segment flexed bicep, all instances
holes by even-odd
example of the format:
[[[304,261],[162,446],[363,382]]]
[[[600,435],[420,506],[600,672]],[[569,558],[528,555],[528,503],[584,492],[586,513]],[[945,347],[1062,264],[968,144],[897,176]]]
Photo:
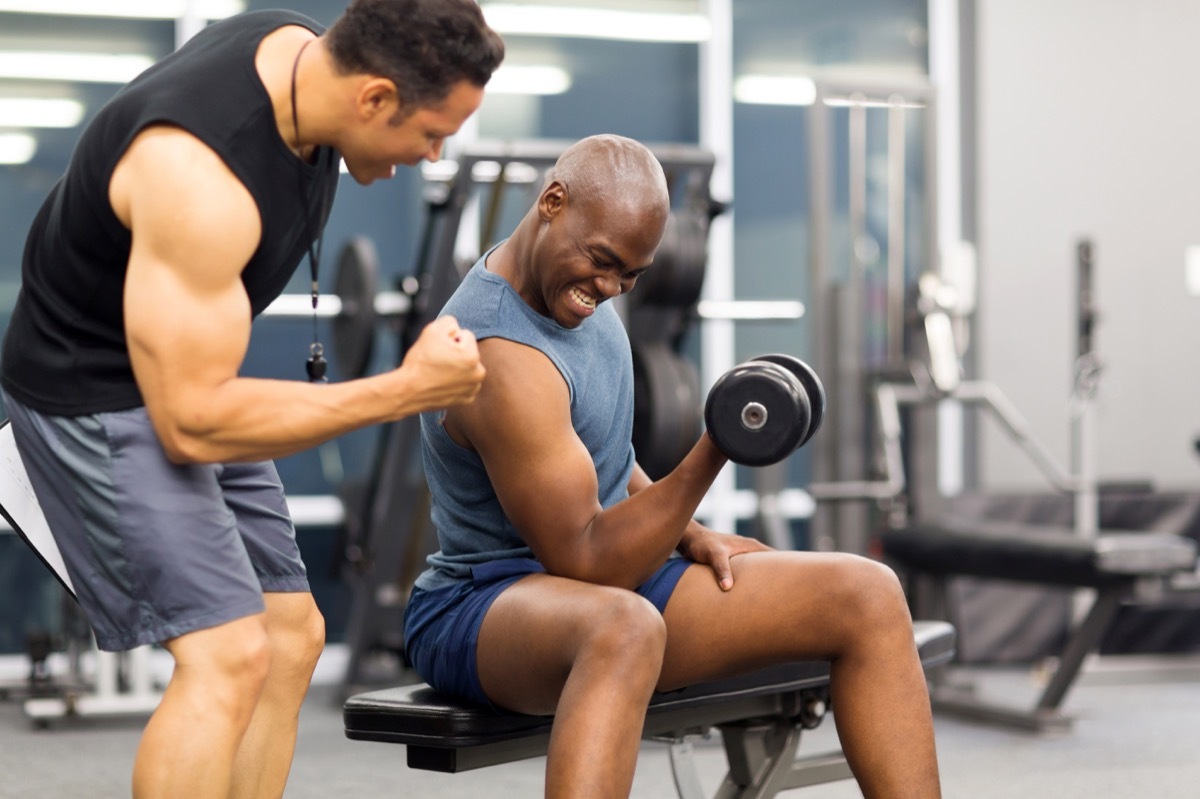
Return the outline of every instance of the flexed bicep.
[[[125,331],[134,373],[150,416],[169,454],[186,460],[184,441],[210,424],[208,393],[236,376],[248,347],[251,321],[249,300],[240,277],[261,236],[259,218],[253,198],[213,151],[182,130],[162,127],[145,130],[134,142],[116,169],[109,191],[114,211],[133,234],[124,291]]]
[[[590,570],[590,550],[585,541],[589,523],[601,511],[595,465],[571,424],[568,388],[562,375],[545,355],[531,347],[500,339],[485,339],[478,347],[487,372],[480,395],[474,403],[447,413],[447,432],[475,450],[483,461],[505,514],[550,573],[586,579]]]

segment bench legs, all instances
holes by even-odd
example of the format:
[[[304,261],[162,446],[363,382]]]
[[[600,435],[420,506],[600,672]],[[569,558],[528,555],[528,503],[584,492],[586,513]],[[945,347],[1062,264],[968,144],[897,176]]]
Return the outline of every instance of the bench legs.
[[[712,799],[770,799],[781,791],[845,779],[853,777],[841,751],[797,758],[802,729],[795,723],[783,719],[725,725],[720,728],[730,769]],[[671,765],[680,799],[704,799],[696,772],[690,741],[677,741],[672,744],[670,751]]]
[[[1059,731],[1069,729],[1073,720],[1061,712],[1061,705],[1078,675],[1087,655],[1096,649],[1118,610],[1126,591],[1123,586],[1099,589],[1093,604],[1082,621],[1071,630],[1057,667],[1032,709],[1027,710],[986,702],[973,695],[968,687],[947,685],[935,677],[932,687],[932,702],[934,709],[963,717],[992,722],[1034,731]],[[940,580],[940,588],[944,590],[946,581]]]

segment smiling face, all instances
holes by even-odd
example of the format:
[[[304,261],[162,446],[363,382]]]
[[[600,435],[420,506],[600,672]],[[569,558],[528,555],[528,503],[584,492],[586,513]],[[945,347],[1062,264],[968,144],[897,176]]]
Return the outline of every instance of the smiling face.
[[[366,87],[360,96],[359,106],[362,122],[341,145],[341,152],[348,171],[357,182],[364,185],[394,176],[396,165],[414,166],[423,160],[438,161],[447,138],[457,132],[464,122],[479,108],[483,98],[483,89],[467,81],[456,83],[444,100],[432,105],[419,107],[409,113],[401,105],[393,84],[385,79],[378,79],[379,85]]]
[[[563,183],[552,181],[539,198],[537,210],[542,224],[532,250],[532,268],[529,282],[520,293],[533,309],[567,328],[575,328],[591,315],[602,302],[630,291],[639,276],[650,267],[664,231],[667,209],[659,203],[639,202],[602,202],[588,198],[571,199]]]

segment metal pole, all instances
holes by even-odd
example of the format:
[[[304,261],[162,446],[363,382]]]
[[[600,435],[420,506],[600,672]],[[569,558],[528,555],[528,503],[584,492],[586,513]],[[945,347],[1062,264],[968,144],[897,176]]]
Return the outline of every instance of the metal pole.
[[[199,12],[197,0],[188,0],[184,4],[180,14],[176,19],[175,26],[175,48],[178,49],[206,26],[207,22]]]
[[[906,111],[903,97],[893,94],[888,112],[888,177],[887,198],[888,216],[887,239],[887,345],[885,349],[889,366],[900,366],[904,361],[904,320],[906,273],[905,265],[906,171]]]
[[[830,275],[828,230],[830,217],[829,110],[824,101],[824,92],[818,83],[814,104],[807,109],[809,133],[809,149],[807,156],[809,171],[809,218],[808,222],[810,303],[821,316],[814,322],[815,369],[823,376],[829,396],[835,398],[842,396],[842,388],[838,365],[838,317],[834,301],[837,295]],[[817,436],[814,442],[813,468],[815,482],[833,482],[841,479],[839,435]],[[839,536],[837,507],[817,505],[813,520],[813,548],[820,550],[834,550]],[[831,407],[830,420],[831,431],[836,430],[836,409]]]
[[[1096,428],[1095,397],[1099,368],[1095,354],[1093,337],[1096,318],[1093,287],[1093,246],[1089,240],[1081,240],[1076,247],[1077,295],[1077,352],[1075,368],[1075,382],[1072,390],[1073,422],[1073,472],[1081,488],[1075,496],[1075,526],[1077,534],[1085,538],[1094,538],[1099,532],[1099,499],[1095,448]]]
[[[709,189],[715,199],[726,201],[733,197],[733,25],[732,0],[705,0],[704,8],[710,23],[711,37],[699,46],[699,73],[700,145],[714,154],[715,162]],[[710,302],[725,302],[734,300],[734,211],[730,209],[713,219],[708,234],[707,264],[701,299]],[[702,389],[705,393],[717,379],[735,364],[735,327],[731,320],[708,320],[700,330],[702,358],[700,374]],[[716,500],[731,497],[736,491],[734,466],[726,466],[710,488],[710,495]],[[710,525],[717,530],[733,530],[737,520],[728,509],[732,502],[714,501]]]
[[[845,321],[840,330],[838,369],[842,391],[840,402],[844,410],[837,428],[843,479],[858,479],[864,476],[874,447],[868,436],[870,404],[866,391],[865,373],[868,368],[865,321],[870,319],[866,293],[866,276],[868,251],[873,254],[876,248],[869,246],[866,222],[867,186],[867,111],[864,95],[852,95],[848,113],[848,213],[849,259],[846,289],[841,307]],[[861,503],[846,503],[836,508],[840,518],[837,548],[841,551],[865,555],[868,545],[869,512]]]

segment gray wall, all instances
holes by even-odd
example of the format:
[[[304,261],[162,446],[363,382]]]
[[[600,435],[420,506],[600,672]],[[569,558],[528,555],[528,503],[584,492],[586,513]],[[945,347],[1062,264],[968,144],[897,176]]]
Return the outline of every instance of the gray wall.
[[[1092,237],[1096,247],[1096,297],[1101,315],[1095,343],[1105,366],[1099,396],[1098,466],[1100,479],[1151,478],[1160,489],[1193,487],[1200,481],[1200,462],[1191,443],[1200,430],[1200,358],[1200,298],[1185,293],[1184,249],[1200,242],[1200,147],[1200,108],[1195,101],[1195,76],[1200,73],[1200,4],[1192,0],[1053,0],[978,0],[978,76],[980,267],[977,360],[980,375],[997,383],[1029,419],[1036,434],[1065,466],[1071,452],[1068,404],[1075,347],[1075,241]],[[983,423],[980,468],[986,488],[1030,488],[1045,483],[993,424]]]

